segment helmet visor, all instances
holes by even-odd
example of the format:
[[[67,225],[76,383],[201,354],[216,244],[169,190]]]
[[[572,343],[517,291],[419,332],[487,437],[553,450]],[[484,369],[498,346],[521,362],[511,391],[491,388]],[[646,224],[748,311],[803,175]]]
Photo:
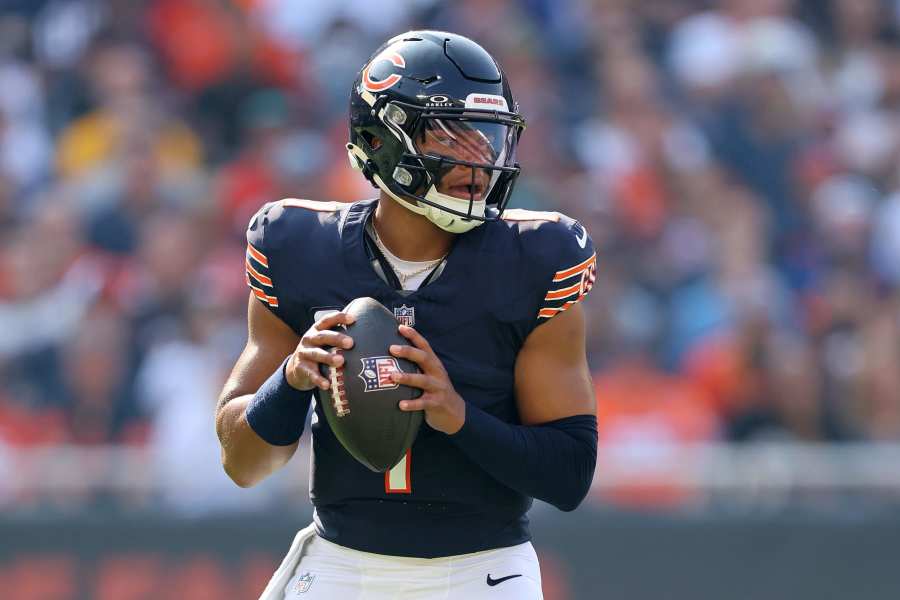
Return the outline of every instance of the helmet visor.
[[[504,168],[513,164],[517,137],[515,128],[504,123],[463,119],[427,117],[422,119],[413,140],[416,152],[429,158],[429,162],[438,161],[438,170],[432,171],[433,183],[439,192],[464,199],[483,200],[489,195]]]

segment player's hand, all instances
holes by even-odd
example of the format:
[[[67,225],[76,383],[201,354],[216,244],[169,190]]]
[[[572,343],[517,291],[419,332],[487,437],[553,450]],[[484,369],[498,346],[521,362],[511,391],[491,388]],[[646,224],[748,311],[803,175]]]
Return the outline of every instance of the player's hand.
[[[395,372],[391,376],[395,383],[423,389],[423,393],[418,399],[401,401],[399,405],[401,410],[407,411],[424,410],[426,423],[433,428],[448,434],[455,434],[465,423],[465,402],[455,390],[443,365],[425,338],[414,329],[402,324],[399,328],[400,333],[414,345],[391,345],[390,350],[392,355],[410,360],[419,366],[422,373],[411,373]]]
[[[354,345],[351,337],[333,329],[340,325],[349,325],[355,321],[355,317],[342,312],[336,312],[320,319],[303,334],[300,342],[287,363],[285,373],[288,383],[296,389],[304,391],[318,387],[324,390],[329,388],[330,381],[321,375],[318,365],[323,364],[337,367],[344,363],[344,358],[341,354],[327,351],[324,347],[348,349]]]

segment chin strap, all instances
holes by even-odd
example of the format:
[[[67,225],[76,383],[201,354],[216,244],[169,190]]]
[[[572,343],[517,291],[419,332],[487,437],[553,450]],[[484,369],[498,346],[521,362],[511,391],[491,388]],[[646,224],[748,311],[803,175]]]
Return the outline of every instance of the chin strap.
[[[464,233],[482,224],[483,221],[475,219],[467,220],[434,206],[420,204],[413,200],[406,199],[393,192],[378,174],[370,170],[371,179],[378,187],[396,201],[406,208],[417,214],[423,215],[440,228],[451,233]],[[438,192],[432,185],[425,195],[427,200],[460,212],[467,212],[469,207],[469,201],[458,198]],[[365,173],[366,165],[368,158],[361,148],[353,144],[347,143],[348,155],[352,168]],[[483,217],[487,208],[484,200],[474,202],[472,214],[477,217]]]

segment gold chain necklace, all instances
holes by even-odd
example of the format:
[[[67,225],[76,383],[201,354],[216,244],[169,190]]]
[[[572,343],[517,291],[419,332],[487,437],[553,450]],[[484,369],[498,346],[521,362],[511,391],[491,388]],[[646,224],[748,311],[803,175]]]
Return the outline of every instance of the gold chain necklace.
[[[371,229],[376,246],[379,248],[400,282],[402,288],[405,288],[406,283],[409,279],[433,269],[445,259],[447,255],[425,262],[423,267],[414,271],[405,274],[398,265],[394,263],[391,258],[392,254],[381,240],[373,223],[371,223]]]

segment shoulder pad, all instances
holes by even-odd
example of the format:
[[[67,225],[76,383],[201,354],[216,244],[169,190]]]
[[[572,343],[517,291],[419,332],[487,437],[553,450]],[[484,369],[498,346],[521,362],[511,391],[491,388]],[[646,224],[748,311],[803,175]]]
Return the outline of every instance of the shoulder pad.
[[[530,255],[542,299],[538,316],[539,323],[545,321],[582,300],[590,291],[596,276],[596,257],[594,247],[586,228],[580,222],[560,213],[552,213],[558,217],[551,222],[539,222],[520,231],[526,251]]]
[[[309,244],[319,248],[327,235],[337,236],[336,213],[350,204],[289,198],[265,204],[251,219],[246,232],[247,246],[245,262],[246,280],[253,294],[280,318],[287,322],[285,307],[288,291],[294,289],[291,282],[302,265],[305,257],[304,247]]]
[[[351,205],[338,202],[323,202],[304,199],[288,198],[265,204],[251,219],[247,232],[248,242],[260,248],[261,244],[273,251],[292,248],[298,240],[306,240],[321,224],[334,219],[334,214]],[[297,208],[304,210],[293,210]]]

